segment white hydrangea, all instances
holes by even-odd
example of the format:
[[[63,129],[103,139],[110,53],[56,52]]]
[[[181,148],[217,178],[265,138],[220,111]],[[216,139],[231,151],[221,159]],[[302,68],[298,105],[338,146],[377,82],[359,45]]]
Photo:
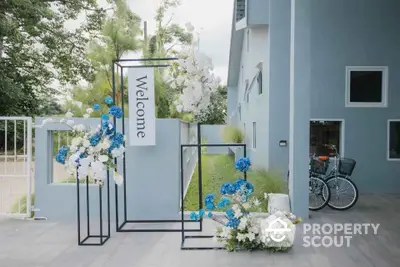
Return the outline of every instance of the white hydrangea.
[[[115,183],[118,185],[122,185],[123,181],[123,176],[119,174],[116,172],[114,172],[114,175],[113,175]]]
[[[68,111],[65,115],[66,118],[72,118],[74,116],[72,112]]]
[[[179,60],[178,61],[179,67],[185,70],[185,72],[180,74],[174,81],[171,87],[176,88],[182,88],[182,94],[180,95],[178,103],[174,103],[178,112],[190,112],[198,116],[203,111],[209,107],[211,94],[216,91],[220,82],[220,79],[215,77],[212,72],[213,66],[211,58],[198,51],[193,43],[192,46],[186,48],[181,51]]]

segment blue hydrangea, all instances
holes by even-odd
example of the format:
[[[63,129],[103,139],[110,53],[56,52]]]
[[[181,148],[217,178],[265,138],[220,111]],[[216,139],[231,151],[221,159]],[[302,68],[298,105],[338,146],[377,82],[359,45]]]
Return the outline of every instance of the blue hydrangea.
[[[200,220],[199,219],[199,217],[195,212],[191,212],[190,215],[190,219],[196,221]]]
[[[235,193],[236,191],[236,190],[235,186],[231,183],[225,183],[221,186],[220,193],[223,195],[231,195]]]
[[[110,138],[111,140],[111,144],[108,150],[109,150],[110,153],[113,149],[118,148],[123,144],[124,138],[123,134],[117,132]]]
[[[56,156],[56,161],[61,164],[65,164],[66,157],[68,153],[69,149],[66,147],[64,146],[60,148]]]
[[[117,106],[113,106],[109,109],[109,113],[113,116],[117,118],[122,118],[123,114],[123,112],[121,108]]]
[[[112,137],[112,141],[119,145],[121,145],[123,143],[124,139],[124,137],[122,133],[116,132],[118,133],[115,133]]]
[[[102,114],[101,117],[102,121],[108,121],[109,120],[109,116],[106,114]],[[108,126],[108,123],[107,124]]]
[[[240,221],[238,218],[231,218],[226,224],[226,226],[234,229],[237,229],[238,225],[239,227]]]
[[[205,205],[208,210],[214,210],[215,208],[214,199],[215,201],[215,196],[213,194],[209,194],[205,196]]]
[[[249,169],[251,165],[251,163],[249,159],[247,158],[241,157],[243,158],[238,159],[235,163],[235,168],[240,171],[243,172],[247,172]]]
[[[244,180],[245,179],[238,179],[235,183],[234,185],[236,190],[236,191],[241,189],[243,187],[249,191],[250,193],[254,191],[254,186],[250,183],[249,182]]]
[[[115,132],[115,127],[110,123],[107,124],[109,125],[106,127],[105,134],[108,135],[113,135]],[[113,126],[111,127],[110,128],[110,124]]]
[[[208,217],[211,218],[213,217],[213,213],[212,212],[208,212]]]
[[[92,146],[96,146],[100,141],[101,140],[101,136],[99,135],[95,135],[90,138],[90,143]]]
[[[204,209],[200,209],[199,212],[199,216],[202,217],[203,217],[205,213]]]
[[[226,210],[226,215],[228,219],[230,219],[234,218],[234,212],[231,208]]]
[[[104,100],[104,102],[108,105],[114,104],[113,103],[113,98],[109,96],[106,96]]]
[[[93,110],[97,110],[95,111],[100,110],[100,105],[98,104],[94,104],[93,106]]]
[[[230,200],[227,198],[222,198],[218,204],[217,207],[219,208],[223,208],[227,207],[230,203]]]

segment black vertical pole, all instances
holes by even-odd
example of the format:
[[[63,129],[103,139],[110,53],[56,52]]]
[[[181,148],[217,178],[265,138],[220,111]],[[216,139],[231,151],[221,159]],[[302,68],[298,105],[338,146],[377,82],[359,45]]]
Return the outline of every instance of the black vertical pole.
[[[116,232],[118,232],[119,226],[119,214],[118,195],[118,187],[115,183],[115,206],[116,224]],[[113,61],[112,68],[112,85],[113,101],[115,104],[116,100],[116,93],[115,74],[115,67],[116,61]],[[113,117],[113,122],[115,128],[116,126],[116,117]],[[116,167],[117,165],[117,159],[115,157],[114,161]],[[115,167],[115,171],[117,170]]]
[[[89,201],[89,178],[90,177],[86,176],[86,196],[87,212],[87,235],[90,236],[90,210],[89,206],[90,208]],[[78,186],[79,188],[79,185]]]
[[[203,202],[202,204],[203,199],[202,194],[203,194],[202,189],[202,163],[201,139],[201,125],[199,122],[197,125],[197,141],[198,147],[197,145],[198,151],[198,177],[199,197],[199,210],[203,208]],[[203,218],[200,218],[200,231],[202,231],[202,226]]]
[[[244,153],[243,154],[246,159],[247,152],[247,148],[245,143],[244,145]],[[245,170],[244,175],[244,180],[247,181],[247,173]]]
[[[184,177],[183,170],[183,148],[181,144],[180,147],[180,168],[181,194],[181,235],[182,247],[185,239],[184,232],[184,180],[183,175]]]
[[[100,222],[100,243],[103,243],[103,214],[102,210],[103,212],[102,205],[103,200],[102,197],[102,186],[99,185],[99,206]]]
[[[124,195],[124,220],[126,223],[127,217],[127,202],[126,183],[126,177],[125,172],[126,174],[126,168],[125,153],[124,151],[124,156],[122,160],[123,162],[123,173],[124,181],[123,185]],[[124,88],[123,72],[123,68],[121,68],[120,78],[120,82],[121,88],[120,87],[121,99],[121,104],[122,110],[124,111]],[[122,119],[122,134],[125,135],[125,128],[124,113],[125,112],[123,112]],[[123,144],[125,148],[125,140],[123,143]]]
[[[109,170],[107,170],[107,210],[108,216],[107,214],[108,220],[108,224],[107,226],[108,230],[108,234],[109,238],[111,236],[110,231],[110,195],[109,178],[110,180]]]
[[[76,176],[77,194],[77,223],[78,241],[78,245],[81,245],[81,239],[80,216],[80,196],[79,185],[78,172],[78,168],[76,171]]]

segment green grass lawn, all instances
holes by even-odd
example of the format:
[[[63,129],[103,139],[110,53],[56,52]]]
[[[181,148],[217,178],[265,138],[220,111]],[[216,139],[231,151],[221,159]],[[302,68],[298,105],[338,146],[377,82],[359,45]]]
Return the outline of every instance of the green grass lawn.
[[[235,169],[234,164],[234,157],[227,155],[202,155],[202,171],[203,193],[203,200],[205,195],[212,193],[216,195],[218,202],[220,194],[219,191],[222,184],[228,182],[234,182],[239,178],[243,178],[243,174]],[[255,189],[253,196],[257,197],[261,201],[263,201],[262,207],[263,211],[267,211],[267,204],[264,200],[264,193],[281,193],[286,192],[284,180],[280,176],[263,170],[254,170],[252,167],[247,173],[247,180],[253,184]],[[185,210],[194,211],[198,210],[199,205],[198,202],[198,176],[197,165],[194,173],[185,198]]]

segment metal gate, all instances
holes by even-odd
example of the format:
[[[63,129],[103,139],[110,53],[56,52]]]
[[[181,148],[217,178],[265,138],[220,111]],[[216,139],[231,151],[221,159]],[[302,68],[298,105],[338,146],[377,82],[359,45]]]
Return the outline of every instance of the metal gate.
[[[32,155],[32,118],[28,117],[0,117],[0,215],[7,215],[27,217],[31,217],[32,197],[33,172]]]

